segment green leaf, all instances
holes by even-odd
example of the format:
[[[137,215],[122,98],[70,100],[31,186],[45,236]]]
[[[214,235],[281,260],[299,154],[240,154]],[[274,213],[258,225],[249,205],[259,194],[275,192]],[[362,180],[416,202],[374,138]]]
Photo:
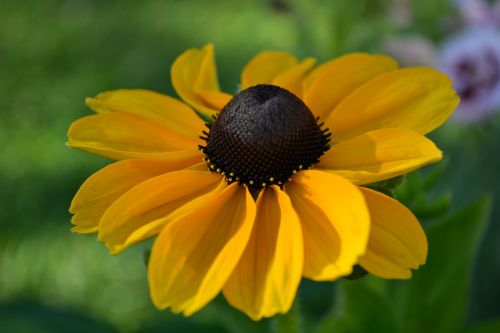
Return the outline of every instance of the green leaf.
[[[425,175],[423,180],[422,187],[425,191],[429,191],[431,190],[436,186],[443,175],[448,165],[448,159],[444,159],[444,160],[437,164],[430,170]]]
[[[332,314],[327,315],[319,326],[317,332],[320,333],[346,333],[369,332],[382,332],[387,333],[398,332],[398,327],[394,310],[393,305],[385,296],[378,293],[368,287],[363,283],[359,281],[352,281],[344,280],[339,283],[339,290],[337,296],[338,303]]]
[[[222,295],[218,295],[210,304],[211,307],[215,308],[219,317],[219,322],[226,327],[229,332],[238,333],[252,333],[256,332],[263,333],[270,333],[269,324],[269,320],[263,319],[257,322],[252,320],[247,316],[241,312],[236,309],[232,307],[227,303]]]
[[[394,192],[395,197],[400,201],[404,202],[407,205],[414,201],[417,196],[421,194],[422,182],[421,176],[418,170],[407,174],[403,180],[402,184],[395,189]]]
[[[299,303],[297,297],[292,307],[287,314],[277,315],[273,318],[272,323],[273,333],[299,333],[303,331],[302,326],[303,325]]]
[[[395,189],[399,187],[404,181],[405,179],[405,175],[401,175],[401,176],[394,177],[386,180],[366,185],[369,188],[382,193],[388,196],[393,197],[394,197],[394,193]]]
[[[326,316],[318,326],[315,333],[355,333],[354,329],[346,316],[341,316],[339,317],[334,314],[329,314],[331,315]]]
[[[436,198],[432,200],[428,200],[424,198],[422,200],[416,201],[412,208],[413,213],[420,219],[429,219],[442,216],[448,212],[451,206],[451,194],[449,193],[442,196]]]
[[[383,188],[389,190],[393,190],[400,186],[403,182],[405,179],[405,175],[400,175],[402,176],[397,176],[389,179],[373,183],[368,185],[368,187],[375,186],[373,187]]]
[[[398,299],[403,300],[404,305],[403,319],[405,331],[409,333],[414,332],[458,332],[462,327],[466,309],[466,302],[470,280],[471,267],[474,261],[481,240],[488,223],[491,209],[491,201],[489,197],[484,197],[458,213],[442,222],[433,226],[428,233],[429,252],[427,264],[414,273],[414,277],[399,289]]]
[[[434,219],[443,216],[448,212],[451,205],[451,193],[446,193],[438,197],[429,194],[438,183],[441,178],[443,173],[446,169],[447,164],[446,160],[430,168],[426,168],[426,172],[421,172],[421,170],[417,170],[406,175],[402,182],[392,190],[394,197],[408,207],[416,215],[419,220],[423,220]],[[378,182],[373,185],[377,186]]]
[[[500,320],[496,320],[489,322],[480,324],[469,327],[466,329],[461,332],[463,333],[489,333],[500,332]]]

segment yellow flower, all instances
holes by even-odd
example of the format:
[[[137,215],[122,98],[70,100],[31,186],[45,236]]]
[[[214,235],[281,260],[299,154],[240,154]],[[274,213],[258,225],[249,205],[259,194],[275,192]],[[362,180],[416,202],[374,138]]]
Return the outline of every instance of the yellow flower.
[[[357,53],[340,57],[316,67],[312,57],[301,61],[284,52],[261,52],[246,65],[241,76],[241,92],[233,96],[220,91],[215,67],[213,45],[207,45],[201,49],[190,49],[177,58],[171,69],[171,79],[176,92],[187,104],[168,96],[145,90],[119,90],[102,93],[85,101],[97,114],[81,118],[73,123],[68,132],[70,146],[119,161],[109,165],[88,178],[76,195],[71,206],[73,230],[80,233],[96,233],[114,255],[143,240],[156,236],[148,268],[151,297],[156,306],[189,315],[202,308],[221,291],[229,303],[256,320],[289,311],[302,277],[318,281],[333,280],[351,273],[354,265],[358,264],[375,276],[391,279],[407,279],[426,260],[427,246],[425,234],[413,214],[396,200],[362,186],[400,175],[441,159],[442,153],[424,135],[441,125],[459,103],[448,77],[430,68],[399,69],[396,61],[386,56]],[[215,118],[207,127],[193,110],[206,119]]]

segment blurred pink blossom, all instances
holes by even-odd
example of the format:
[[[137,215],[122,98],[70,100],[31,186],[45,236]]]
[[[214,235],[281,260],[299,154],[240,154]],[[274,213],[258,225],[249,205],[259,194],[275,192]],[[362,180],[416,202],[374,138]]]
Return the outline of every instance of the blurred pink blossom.
[[[465,30],[442,45],[440,61],[438,67],[452,78],[456,90],[461,98],[461,102],[455,114],[455,118],[467,121],[478,121],[484,119],[500,108],[500,33],[494,29],[487,27],[476,27]]]
[[[455,0],[461,14],[465,20],[468,25],[475,26],[500,26],[500,1],[474,0]]]
[[[395,57],[403,66],[429,66],[434,67],[448,74],[453,80],[455,89],[461,98],[461,102],[455,113],[454,119],[461,121],[472,122],[486,119],[500,110],[500,1],[476,0],[453,0],[457,6],[462,17],[460,31],[437,47],[429,38],[416,34],[400,36],[392,36],[386,39],[383,44],[384,51]],[[398,9],[409,9],[406,0],[398,0],[402,6]],[[401,18],[412,16],[403,10]]]

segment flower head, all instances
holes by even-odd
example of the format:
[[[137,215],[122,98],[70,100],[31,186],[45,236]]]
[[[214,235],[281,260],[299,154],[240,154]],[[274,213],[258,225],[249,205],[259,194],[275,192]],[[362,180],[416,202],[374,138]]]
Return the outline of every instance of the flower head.
[[[457,118],[466,121],[479,121],[492,115],[500,106],[500,32],[490,28],[473,28],[464,31],[447,42],[443,47],[441,55],[441,69],[450,75],[454,82],[457,91],[461,99],[461,103],[455,114]]]
[[[86,101],[97,114],[75,121],[69,131],[69,145],[119,161],[95,173],[82,186],[72,202],[74,232],[96,233],[114,255],[143,240],[156,236],[148,267],[151,296],[155,305],[188,315],[200,309],[221,291],[229,303],[256,320],[289,310],[302,277],[320,281],[333,280],[351,273],[354,265],[359,264],[370,273],[383,278],[405,279],[426,260],[427,244],[424,232],[413,214],[397,200],[363,186],[400,175],[441,159],[441,152],[424,135],[439,126],[450,116],[458,101],[447,76],[429,68],[398,69],[396,62],[389,57],[359,53],[343,56],[314,68],[314,58],[300,61],[285,52],[261,52],[246,65],[241,76],[241,91],[234,96],[220,91],[216,73],[213,47],[208,45],[201,49],[191,49],[179,56],[172,67],[172,84],[185,103],[171,97],[145,90],[120,90],[103,93]],[[214,118],[205,124],[196,113],[207,119]]]
[[[496,1],[480,0],[455,0],[456,5],[457,5],[461,15],[468,25],[472,26],[483,27],[489,27],[500,26],[500,2]]]
[[[246,184],[249,188],[257,191],[268,184],[275,184],[282,185],[295,173],[299,170],[308,168],[319,161],[319,157],[327,150],[330,134],[321,128],[311,111],[300,99],[288,91],[275,85],[261,84],[246,89],[235,95],[232,99],[224,108],[206,135],[206,145],[201,147],[210,169],[227,176],[226,181],[230,183],[235,182]]]

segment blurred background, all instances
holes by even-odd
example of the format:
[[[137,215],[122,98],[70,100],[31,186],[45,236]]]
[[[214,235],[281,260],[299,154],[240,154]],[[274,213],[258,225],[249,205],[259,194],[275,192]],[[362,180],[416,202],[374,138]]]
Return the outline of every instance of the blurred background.
[[[416,273],[411,281],[383,281],[370,276],[354,281],[343,280],[333,283],[302,282],[296,306],[287,319],[300,321],[303,332],[500,332],[500,62],[500,3],[486,0],[329,0],[180,1],[0,0],[0,332],[296,332],[279,326],[286,321],[266,320],[255,324],[219,299],[191,318],[158,311],[150,303],[143,256],[150,243],[142,244],[114,258],[95,237],[70,233],[69,203],[81,183],[92,173],[110,161],[65,147],[66,132],[71,122],[91,112],[84,106],[84,97],[119,88],[146,88],[174,95],[169,76],[170,63],[185,49],[214,42],[222,90],[236,92],[242,66],[261,50],[285,50],[301,58],[312,55],[322,61],[354,50],[390,54],[407,66],[432,66],[450,74],[463,101],[453,119],[431,135],[444,152],[446,160],[421,172],[409,174],[394,195],[412,208],[428,232],[430,248],[428,264]]]

